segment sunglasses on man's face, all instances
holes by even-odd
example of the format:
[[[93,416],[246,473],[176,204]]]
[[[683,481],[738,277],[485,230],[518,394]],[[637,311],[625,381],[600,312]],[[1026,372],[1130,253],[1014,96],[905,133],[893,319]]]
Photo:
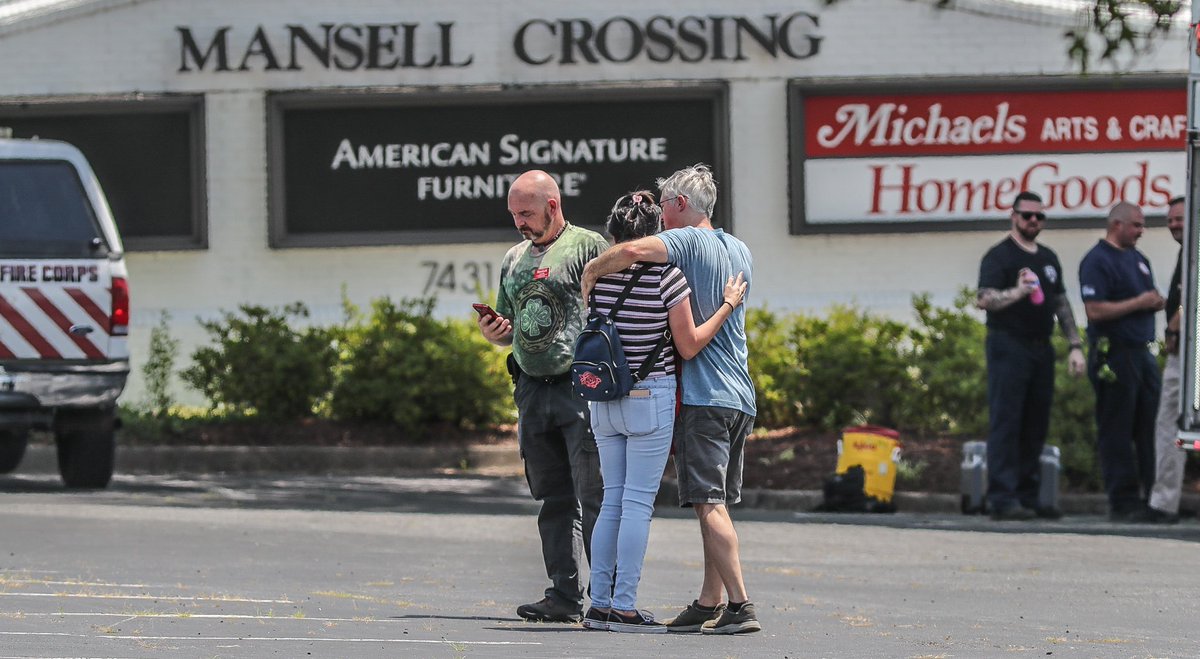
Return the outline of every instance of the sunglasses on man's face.
[[[1014,211],[1017,215],[1021,216],[1024,220],[1028,221],[1036,218],[1039,222],[1043,222],[1046,220],[1046,216],[1043,212],[1027,211]]]

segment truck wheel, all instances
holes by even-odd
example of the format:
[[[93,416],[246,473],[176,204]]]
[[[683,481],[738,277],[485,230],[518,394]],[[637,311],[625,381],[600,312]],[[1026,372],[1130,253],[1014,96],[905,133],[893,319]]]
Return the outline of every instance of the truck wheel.
[[[0,431],[0,473],[9,473],[18,467],[26,450],[28,436],[26,432],[17,430]]]
[[[60,474],[65,485],[69,488],[105,488],[110,481],[114,470],[115,450],[115,420],[112,410],[82,413],[60,414],[56,422],[55,436],[57,449],[57,458]]]

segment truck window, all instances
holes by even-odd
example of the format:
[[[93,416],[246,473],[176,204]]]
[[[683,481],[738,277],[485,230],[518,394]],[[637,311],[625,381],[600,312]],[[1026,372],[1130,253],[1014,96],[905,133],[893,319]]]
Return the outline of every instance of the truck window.
[[[19,160],[0,162],[0,257],[65,258],[93,258],[107,254],[107,248],[100,234],[92,208],[75,168],[66,161],[47,161]]]

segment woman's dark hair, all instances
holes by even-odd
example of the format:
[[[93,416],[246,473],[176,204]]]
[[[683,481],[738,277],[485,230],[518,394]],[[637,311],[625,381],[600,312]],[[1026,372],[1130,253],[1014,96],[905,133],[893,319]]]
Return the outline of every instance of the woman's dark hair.
[[[623,196],[614,204],[606,223],[606,230],[616,243],[620,243],[659,233],[662,228],[661,208],[657,204],[653,193],[644,190],[632,192]]]

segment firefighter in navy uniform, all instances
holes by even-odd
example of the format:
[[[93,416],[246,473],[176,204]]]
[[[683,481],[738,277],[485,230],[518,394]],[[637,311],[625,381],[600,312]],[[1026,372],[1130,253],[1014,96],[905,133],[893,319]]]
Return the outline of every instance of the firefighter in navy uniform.
[[[1145,521],[1146,503],[1155,479],[1155,426],[1161,383],[1157,362],[1147,345],[1155,339],[1155,313],[1164,309],[1166,302],[1156,289],[1149,261],[1135,246],[1145,227],[1144,213],[1138,206],[1122,201],[1109,211],[1106,235],[1085,256],[1080,266],[1080,286],[1088,320],[1089,376],[1096,394],[1097,448],[1110,509],[1110,520],[1126,522]]]

